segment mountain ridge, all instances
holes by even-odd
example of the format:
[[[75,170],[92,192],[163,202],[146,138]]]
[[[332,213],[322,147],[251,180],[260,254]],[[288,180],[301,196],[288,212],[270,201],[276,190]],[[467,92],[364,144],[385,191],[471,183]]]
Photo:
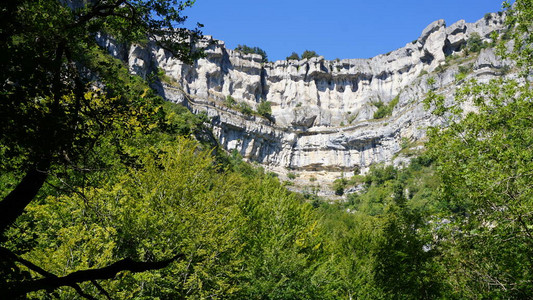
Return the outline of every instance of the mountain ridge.
[[[467,53],[472,39],[478,36],[483,49],[492,42],[491,37],[492,32],[505,33],[504,14],[493,13],[474,23],[466,23],[463,19],[447,27],[443,20],[437,20],[426,27],[418,39],[399,49],[367,59],[348,59],[328,61],[321,57],[297,61],[293,60],[261,63],[261,55],[243,53],[225,48],[224,43],[207,36],[202,43],[207,55],[191,66],[184,64],[150,42],[145,48],[134,44],[128,49],[100,36],[99,40],[114,56],[126,58],[132,72],[144,77],[153,72],[163,72],[165,77],[156,88],[166,100],[183,104],[196,113],[204,112],[210,117],[213,132],[220,145],[228,151],[237,151],[247,160],[256,162],[285,179],[288,173],[296,172],[299,176],[295,181],[298,186],[307,186],[314,177],[324,188],[336,178],[364,172],[374,163],[406,164],[410,158],[400,153],[408,146],[417,152],[424,137],[427,126],[439,125],[442,121],[423,108],[422,100],[429,90],[436,89],[445,95],[447,102],[452,102],[458,74],[462,73],[463,79],[474,78],[484,81],[501,76],[510,68],[508,62],[501,61],[490,47],[473,53]],[[254,109],[264,100],[272,104],[271,118],[267,119],[257,115],[243,113],[226,103],[227,96]],[[389,105],[394,101],[398,102],[391,108],[390,115],[374,120],[379,105]],[[332,195],[326,187],[322,193]],[[434,83],[428,84],[428,78],[433,78]]]

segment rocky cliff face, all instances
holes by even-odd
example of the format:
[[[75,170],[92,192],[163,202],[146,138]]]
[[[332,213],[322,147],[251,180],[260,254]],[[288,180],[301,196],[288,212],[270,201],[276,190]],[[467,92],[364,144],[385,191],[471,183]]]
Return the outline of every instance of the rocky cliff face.
[[[469,77],[485,80],[502,75],[502,70],[506,70],[505,63],[497,59],[491,49],[485,49],[478,53],[466,54],[464,49],[471,38],[478,34],[484,42],[490,43],[490,33],[504,30],[503,15],[493,14],[475,23],[457,22],[447,28],[443,20],[435,21],[426,28],[418,39],[395,51],[368,59],[348,59],[328,61],[321,57],[304,60],[279,61],[262,64],[260,55],[247,55],[226,48],[223,42],[214,43],[210,37],[206,38],[207,56],[191,66],[181,63],[164,50],[153,46],[145,48],[133,46],[129,50],[118,47],[109,42],[101,41],[117,56],[127,56],[132,71],[142,76],[154,70],[163,70],[168,78],[160,85],[160,92],[167,100],[184,104],[195,112],[206,112],[212,120],[213,133],[226,150],[237,149],[243,156],[283,175],[289,172],[301,173],[299,180],[303,183],[311,177],[327,182],[343,174],[349,175],[356,169],[364,169],[374,163],[384,162],[400,164],[406,157],[398,154],[407,147],[416,148],[424,138],[426,127],[442,122],[422,108],[421,101],[430,88],[437,89],[451,100],[456,84],[456,74],[461,71]],[[225,100],[227,96],[256,108],[261,101],[269,101],[272,106],[272,118],[267,119],[257,115],[246,115],[228,106]],[[391,114],[381,119],[374,119],[374,114],[380,104],[389,105],[392,101],[397,102]],[[435,83],[429,86],[427,82],[429,77],[434,77]]]

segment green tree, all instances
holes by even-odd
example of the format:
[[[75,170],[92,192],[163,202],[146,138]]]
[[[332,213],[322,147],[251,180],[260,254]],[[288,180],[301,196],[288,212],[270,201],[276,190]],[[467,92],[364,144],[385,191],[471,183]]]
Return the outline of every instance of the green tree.
[[[227,97],[226,95],[226,98],[224,102],[226,106],[229,106],[227,107],[232,108],[237,102],[232,96],[228,95]]]
[[[40,289],[54,290],[58,298],[74,298],[76,293],[95,297],[107,294],[114,298],[237,298],[295,299],[324,298],[321,276],[315,276],[316,267],[321,261],[323,251],[318,233],[320,227],[310,205],[301,203],[295,194],[288,192],[276,178],[260,173],[242,175],[219,166],[211,152],[190,139],[139,134],[132,142],[140,163],[124,169],[120,164],[115,175],[106,178],[98,185],[78,189],[75,193],[49,196],[28,206],[28,212],[8,233],[11,239],[1,250],[12,256],[10,249],[36,243],[22,254],[14,255],[21,270],[38,272],[43,278],[35,276],[23,282],[9,281],[2,285],[1,295],[12,297],[32,291],[31,297],[45,297],[46,293]],[[83,270],[106,272],[108,277],[92,277]],[[146,271],[142,273],[124,272],[119,276],[113,276],[122,270]],[[110,274],[106,268],[116,266]],[[130,268],[121,269],[124,264]]]
[[[18,181],[9,192],[1,192],[4,196],[0,204],[0,233],[4,236],[7,229],[39,195],[44,193],[43,184],[48,181],[60,182],[55,194],[65,190],[75,191],[77,185],[83,185],[89,172],[104,166],[108,157],[97,155],[94,151],[99,144],[106,143],[113,145],[114,153],[121,155],[124,161],[130,160],[123,150],[121,142],[126,137],[139,131],[149,131],[163,123],[165,114],[161,101],[142,81],[129,75],[126,68],[119,62],[110,58],[96,44],[95,35],[99,33],[111,35],[121,42],[142,43],[149,37],[184,61],[190,62],[200,56],[202,52],[191,52],[192,42],[199,37],[199,30],[190,31],[175,27],[185,20],[181,11],[193,3],[188,1],[178,5],[173,1],[114,0],[110,1],[58,1],[54,0],[30,1],[7,0],[0,3],[0,36],[1,66],[0,119],[1,171],[13,174],[14,181]],[[157,264],[130,263],[130,260],[121,260],[113,267],[140,271],[156,267]],[[106,276],[113,274],[113,270],[102,268]],[[47,276],[45,271],[36,269],[31,269],[43,276]],[[68,284],[66,278],[57,278],[56,282]],[[12,261],[12,256],[7,254],[2,256]],[[19,259],[27,268],[30,264]]]
[[[263,64],[268,62],[268,57],[266,51],[258,47],[250,47],[246,45],[239,45],[234,49],[245,54],[257,54],[261,55]]]
[[[247,222],[241,227],[245,244],[244,253],[246,267],[243,271],[242,291],[238,293],[239,299],[324,299],[325,295],[323,277],[315,273],[316,269],[321,262],[323,255],[322,245],[319,234],[320,226],[310,204],[300,202],[296,196],[281,186],[276,178],[267,177],[249,180],[240,199],[240,205]]]
[[[374,112],[373,118],[376,119],[380,119],[391,115],[394,109],[398,103],[399,101],[399,95],[398,95],[390,101],[388,105],[385,105],[382,101],[372,102],[372,103],[377,109],[378,110]]]
[[[510,30],[510,36],[514,41],[513,50],[510,54],[506,49],[504,43],[500,43],[499,50],[500,55],[507,56],[515,61],[521,69],[523,75],[530,74],[533,63],[533,47],[531,46],[533,43],[532,27],[533,13],[533,3],[529,0],[515,1],[512,10],[510,1],[505,1],[503,7],[507,9],[507,24],[509,24],[516,27],[515,30]],[[506,35],[501,37],[505,42]]]
[[[533,254],[530,250],[533,240],[529,232],[533,222],[530,212],[533,205],[531,183],[533,179],[533,157],[530,148],[533,143],[532,100],[533,93],[530,86],[500,79],[487,84],[481,84],[472,82],[461,90],[457,100],[473,99],[479,113],[470,113],[462,120],[451,124],[447,130],[435,130],[431,132],[428,148],[436,161],[443,182],[440,190],[440,197],[455,214],[460,213],[465,216],[456,218],[462,231],[453,234],[453,240],[469,251],[456,253],[455,246],[449,250],[463,279],[469,281],[464,284],[473,289],[472,293],[486,293],[487,297],[510,297],[527,298],[531,296],[532,263],[529,259]]]
[[[381,234],[381,219],[360,213],[349,213],[344,209],[340,209],[331,205],[321,205],[318,209],[321,219],[322,229],[321,233],[324,237],[324,246],[328,255],[326,260],[318,267],[317,273],[326,280],[325,284],[331,299],[383,299],[383,293],[375,283],[373,277],[373,267],[375,259],[373,252],[375,248],[375,242]]]
[[[467,42],[467,48],[469,52],[477,52],[481,51],[484,47],[484,45],[480,35],[476,32],[473,32]]]
[[[160,46],[172,51],[178,58],[190,61],[201,54],[191,54],[190,42],[181,42],[187,37],[198,37],[198,32],[174,27],[186,19],[180,13],[190,2],[177,6],[170,1],[93,1],[74,9],[60,1],[50,0],[37,2],[8,0],[1,3],[2,35],[0,46],[3,55],[0,64],[3,70],[0,80],[3,82],[0,103],[2,112],[0,141],[6,151],[3,152],[4,167],[12,165],[24,174],[16,188],[0,202],[0,231],[4,231],[22,212],[25,207],[35,196],[55,164],[75,165],[78,158],[88,151],[101,132],[112,129],[115,125],[128,119],[130,124],[144,125],[150,123],[150,115],[155,112],[149,103],[154,97],[153,93],[139,88],[125,75],[120,76],[114,63],[101,58],[94,36],[97,32],[113,35],[120,41],[141,42],[147,37],[157,40]],[[105,85],[97,92],[93,92],[99,84]],[[98,78],[99,83],[94,82],[94,78]]]
[[[314,51],[306,50],[302,53],[301,58],[302,60],[307,59],[313,58],[314,57],[318,57],[318,54]]]
[[[241,263],[236,257],[240,255],[241,248],[236,229],[242,225],[243,218],[239,218],[236,188],[241,182],[239,178],[231,174],[217,175],[210,151],[198,151],[198,143],[182,138],[169,142],[160,140],[142,155],[142,167],[130,168],[117,177],[97,187],[87,188],[71,195],[51,196],[40,203],[29,206],[29,219],[18,224],[27,232],[36,235],[39,246],[21,256],[26,260],[40,262],[40,266],[58,278],[46,274],[44,279],[27,280],[22,287],[19,283],[7,284],[7,289],[15,294],[47,288],[52,290],[65,285],[80,284],[85,293],[98,294],[98,285],[84,281],[113,278],[91,278],[76,271],[85,269],[101,270],[118,262],[132,264],[143,261],[154,263],[165,262],[155,268],[168,267],[163,271],[154,271],[139,275],[131,273],[110,281],[100,281],[103,288],[119,298],[131,297],[158,296],[168,298],[183,298],[193,296],[231,294],[232,282],[237,274],[232,271]],[[63,288],[58,291],[64,297],[75,291]],[[143,290],[136,289],[139,284],[145,285]]]
[[[346,187],[348,183],[348,181],[346,178],[342,177],[342,178],[335,179],[332,185],[332,187],[336,195],[341,196],[344,194],[344,190]]]
[[[527,78],[533,59],[527,55],[531,40],[530,27],[533,10],[532,1],[516,1],[515,8],[508,11],[508,25],[515,30],[513,34],[517,47],[511,57],[517,59],[525,77],[520,80],[497,79],[487,83],[469,82],[457,92],[455,105],[444,110],[449,114],[438,114],[448,118],[449,126],[445,129],[434,128],[430,131],[429,152],[434,159],[442,182],[438,195],[454,217],[452,225],[442,228],[440,234],[446,236],[440,246],[443,252],[443,261],[448,271],[447,278],[457,298],[531,298],[533,287],[532,239],[531,230],[533,226],[532,207],[533,158],[531,148],[533,144],[533,89]],[[470,101],[476,112],[462,113],[461,104]],[[527,26],[517,25],[523,21]]]
[[[267,101],[261,101],[258,106],[257,109],[257,113],[267,118],[270,118],[272,113],[271,104],[271,102]]]
[[[287,60],[300,60],[300,56],[295,52],[291,52],[293,53],[285,59]]]
[[[374,278],[378,287],[382,289],[387,298],[394,299],[434,299],[440,293],[438,274],[432,259],[436,254],[434,249],[430,249],[428,244],[433,241],[429,235],[424,236],[424,220],[418,212],[410,209],[406,206],[407,200],[404,195],[404,185],[396,183],[393,188],[393,198],[388,204],[385,210],[382,235],[376,239],[375,260],[373,268]]]

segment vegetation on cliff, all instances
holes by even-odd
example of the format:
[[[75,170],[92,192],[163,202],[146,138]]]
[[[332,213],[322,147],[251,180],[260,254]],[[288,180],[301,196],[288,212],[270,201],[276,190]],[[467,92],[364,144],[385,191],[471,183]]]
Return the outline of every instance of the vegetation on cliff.
[[[232,298],[237,299],[396,299],[533,298],[533,280],[533,202],[533,93],[530,79],[533,0],[517,0],[514,10],[508,10],[509,25],[515,25],[513,58],[523,72],[518,80],[498,80],[487,83],[468,82],[458,91],[455,104],[447,107],[436,92],[429,93],[425,103],[448,122],[447,128],[431,128],[426,153],[412,161],[410,166],[401,170],[375,165],[366,175],[337,182],[341,191],[351,184],[362,184],[363,191],[347,196],[348,202],[332,204],[287,191],[274,175],[244,162],[238,153],[226,154],[210,141],[206,115],[194,115],[182,106],[166,103],[149,88],[149,83],[130,75],[122,62],[111,58],[94,42],[96,32],[106,32],[124,41],[142,42],[147,35],[159,35],[183,20],[182,11],[191,1],[172,7],[173,1],[97,1],[87,7],[74,9],[54,0],[10,1],[0,3],[2,87],[0,102],[0,287],[1,298],[170,299]],[[190,53],[190,43],[172,43],[197,32],[176,30],[174,40],[160,39],[161,44],[183,58],[190,61],[202,53]],[[270,104],[264,101],[258,108],[260,115],[270,115]],[[380,118],[388,115],[395,105],[381,105]],[[461,102],[471,102],[476,112],[462,112]],[[228,95],[229,106],[237,103]]]

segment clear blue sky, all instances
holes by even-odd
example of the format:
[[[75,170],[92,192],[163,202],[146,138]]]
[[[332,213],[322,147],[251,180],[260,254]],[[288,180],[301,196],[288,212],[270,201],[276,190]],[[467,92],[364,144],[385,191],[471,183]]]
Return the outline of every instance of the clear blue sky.
[[[315,51],[327,59],[344,58],[366,58],[392,51],[416,39],[427,25],[438,19],[444,19],[448,26],[461,19],[471,23],[481,18],[488,12],[496,12],[501,10],[502,0],[344,0],[265,0],[261,1],[251,0],[197,0],[193,7],[187,9],[184,14],[190,17],[186,26],[199,22],[204,24],[203,33],[226,42],[227,48],[234,48],[239,44],[259,47],[266,51],[270,61],[284,59],[294,51],[300,54],[306,49]]]

